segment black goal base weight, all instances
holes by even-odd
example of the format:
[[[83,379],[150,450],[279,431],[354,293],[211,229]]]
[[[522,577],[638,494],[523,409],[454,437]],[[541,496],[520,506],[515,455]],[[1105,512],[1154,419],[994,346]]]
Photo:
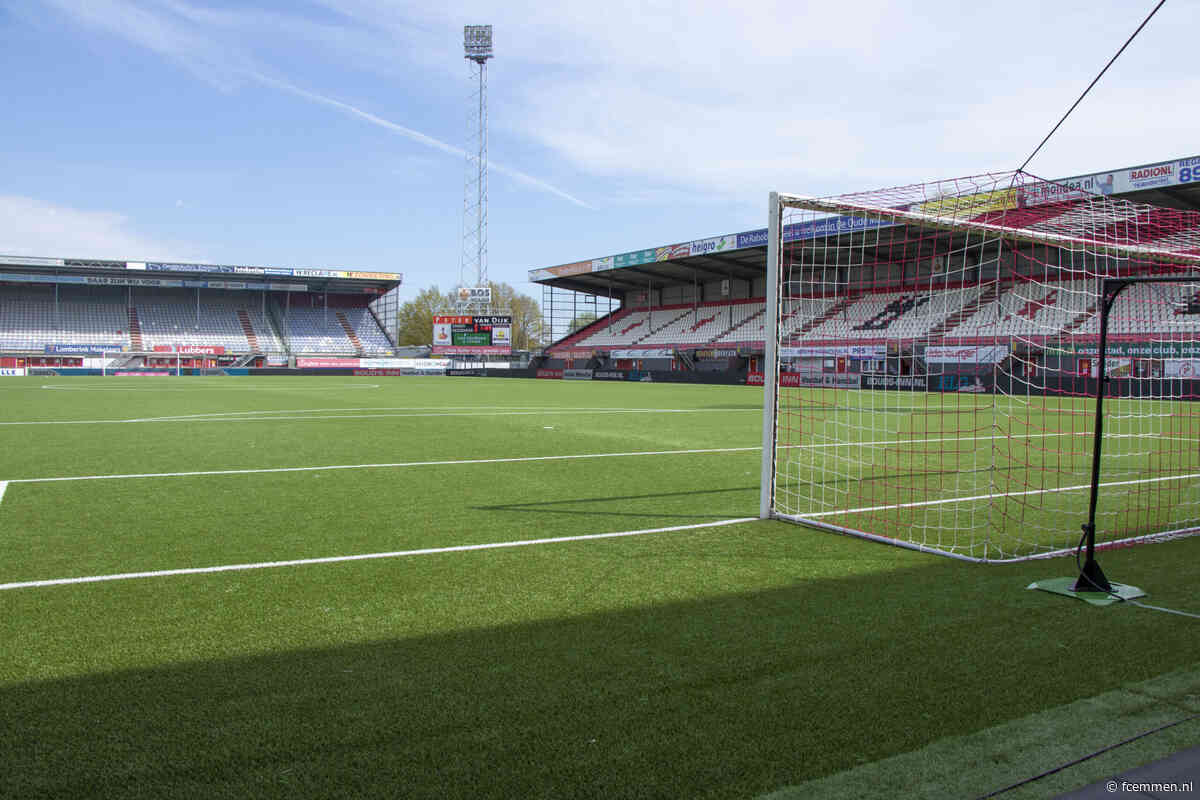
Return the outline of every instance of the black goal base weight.
[[[1076,592],[1099,592],[1112,593],[1112,585],[1106,577],[1094,557],[1088,557],[1072,589]]]

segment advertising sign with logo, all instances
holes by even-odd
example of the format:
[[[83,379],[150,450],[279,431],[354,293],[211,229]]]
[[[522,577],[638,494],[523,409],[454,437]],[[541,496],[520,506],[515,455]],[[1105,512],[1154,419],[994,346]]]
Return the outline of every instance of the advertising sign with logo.
[[[564,370],[560,369],[554,369],[542,368],[537,370],[536,378],[543,379],[562,379]]]
[[[831,345],[827,346],[796,346],[779,348],[779,358],[833,357],[838,356],[847,356],[857,359],[878,359],[886,357],[887,351],[886,345]]]
[[[927,347],[923,355],[927,363],[958,363],[991,364],[1000,363],[1008,354],[1008,345],[990,345],[986,346],[960,347],[936,346]]]
[[[690,243],[689,254],[693,256],[701,255],[705,255],[727,251],[736,248],[736,236],[720,236],[694,241]]]
[[[993,385],[992,375],[970,375],[944,374],[928,376],[928,390],[936,392],[979,393],[989,393]]]
[[[592,380],[593,376],[593,370],[587,369],[564,369],[562,376],[564,380]]]
[[[99,355],[114,352],[121,352],[123,349],[122,345],[116,344],[60,344],[56,345],[44,345],[44,352],[48,354]]]
[[[1172,378],[1192,379],[1200,378],[1200,360],[1183,360],[1172,359],[1163,361],[1163,377]]]
[[[592,380],[609,381],[623,381],[627,379],[627,372],[616,370],[595,370],[592,375]]]
[[[782,372],[779,378],[779,385],[783,387],[805,387],[828,388],[858,389],[860,383],[858,375],[848,375],[813,373],[798,373]]]
[[[691,255],[691,247],[690,243],[685,243],[656,248],[655,261],[665,261],[670,259],[687,257]]]
[[[173,352],[199,354],[220,355],[225,353],[225,348],[221,346],[189,345],[180,345],[176,346],[166,345],[156,345],[153,349],[154,352]]]
[[[1170,161],[1067,178],[1050,182],[1040,182],[1021,187],[1018,191],[1018,204],[1027,207],[1077,199],[1089,194],[1105,196],[1147,189],[1184,184],[1200,181],[1200,157],[1190,157]]]
[[[886,389],[893,390],[897,389],[926,391],[927,385],[926,377],[916,376],[876,375],[868,374],[862,376],[862,384],[864,389]]]
[[[768,233],[767,229],[760,229],[758,230],[745,232],[736,234],[736,248],[765,247],[768,243]]]
[[[656,249],[647,249],[617,255],[613,257],[613,267],[619,268],[656,262]]]
[[[361,360],[357,358],[345,358],[327,357],[325,358],[296,358],[296,364],[297,368],[357,368],[361,366]]]
[[[1157,341],[1135,342],[1107,342],[1106,356],[1125,356],[1141,358],[1200,358],[1200,340],[1194,341]],[[1066,348],[1063,352],[1079,355],[1098,355],[1098,343],[1082,343]]]
[[[583,261],[546,268],[532,270],[528,273],[530,281],[536,281],[543,280],[554,277],[564,277],[589,272],[591,271],[591,261]]]
[[[674,350],[667,348],[649,348],[634,350],[628,349],[614,350],[610,351],[610,357],[617,359],[635,359],[658,358],[670,358],[674,356]]]
[[[512,339],[512,317],[505,315],[475,316],[468,315],[438,315],[434,317],[432,354],[436,355],[493,354],[510,354]]]
[[[0,369],[0,377],[21,377],[26,375],[27,369],[24,367],[5,367]]]
[[[465,304],[469,303],[486,305],[491,303],[492,299],[492,292],[491,287],[460,287],[457,291],[457,298],[459,303]]]

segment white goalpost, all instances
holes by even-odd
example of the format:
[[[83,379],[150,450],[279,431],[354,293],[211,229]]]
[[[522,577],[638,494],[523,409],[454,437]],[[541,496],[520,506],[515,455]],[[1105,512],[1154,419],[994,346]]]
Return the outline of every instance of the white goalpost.
[[[1197,532],[1200,521],[1200,213],[1121,201],[1041,180],[1017,171],[826,198],[770,194],[760,517],[782,519],[974,561],[1010,561],[1073,552],[1088,512],[1094,452],[1099,452],[1096,546],[1104,547]],[[1106,348],[1107,376],[1098,376],[1101,287],[1105,278],[1135,279],[1110,303]],[[1095,417],[1097,391],[1104,386],[1102,426]],[[1103,427],[1102,449],[1095,450],[1097,428]]]

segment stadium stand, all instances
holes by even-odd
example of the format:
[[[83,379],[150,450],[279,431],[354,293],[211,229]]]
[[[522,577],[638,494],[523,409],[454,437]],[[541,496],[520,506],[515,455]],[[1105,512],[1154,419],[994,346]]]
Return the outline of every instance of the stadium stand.
[[[896,340],[919,340],[929,343],[978,344],[1019,339],[1041,343],[1069,333],[1087,335],[1099,332],[1094,280],[1033,281],[1026,278],[1006,284],[919,290],[859,290],[839,298],[803,297],[786,301],[781,323],[786,341],[796,344],[860,344]],[[764,300],[753,299],[666,307],[622,309],[559,342],[550,351],[675,348],[685,350],[717,345],[754,347],[763,345],[766,317]],[[1154,330],[1165,333],[1200,332],[1200,317],[1183,313],[1189,302],[1197,302],[1184,286],[1140,285],[1131,288],[1118,299],[1112,314],[1112,335],[1146,334],[1146,315],[1136,313],[1138,307],[1155,309]]]
[[[231,353],[266,352],[283,352],[283,346],[260,308],[246,302],[246,292],[206,293],[197,305],[194,292],[161,290],[154,295],[135,297],[133,303],[140,329],[143,346],[137,349],[153,350],[157,347],[221,347]]]
[[[0,285],[0,350],[11,352],[49,352],[48,348],[66,345],[105,346],[134,352],[217,347],[229,354],[272,353],[390,355],[394,348],[361,297],[338,299],[303,294],[308,306],[296,304],[284,310],[273,295],[231,290],[208,290],[199,294],[187,289],[91,286],[60,286],[57,295],[53,286],[27,285]]]
[[[63,344],[95,344],[125,346],[129,344],[125,306],[106,294],[97,292],[63,291],[56,303],[53,287],[8,287],[0,293],[0,348],[7,350],[43,350],[45,346]]]

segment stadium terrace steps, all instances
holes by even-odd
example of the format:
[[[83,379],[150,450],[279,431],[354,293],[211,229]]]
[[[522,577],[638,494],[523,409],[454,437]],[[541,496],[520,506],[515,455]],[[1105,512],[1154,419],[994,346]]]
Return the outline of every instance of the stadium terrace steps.
[[[127,310],[128,326],[131,350],[140,351],[144,350],[141,328],[137,310],[134,306],[129,306]]]
[[[757,332],[762,332],[762,320],[766,311],[765,303],[762,306],[743,319],[736,321],[720,334],[713,338],[713,342],[730,341],[738,341],[744,339],[754,341],[762,336],[739,337],[735,337],[734,332],[741,330],[754,330],[755,321],[760,320]]]
[[[366,307],[339,309],[320,307],[306,307],[293,305],[280,318],[289,351],[296,353],[314,353],[345,354],[353,352],[359,356],[378,353],[389,355],[393,352],[390,343]]]
[[[1093,319],[1097,319],[1098,304],[1093,304],[1075,317],[1062,329],[1061,335],[1068,335],[1074,333],[1080,333],[1082,328],[1086,326],[1089,321]]]
[[[931,341],[941,339],[948,332],[976,313],[979,308],[997,299],[999,292],[999,285],[994,282],[987,285],[979,296],[966,304],[959,310],[953,313],[942,322],[932,328],[926,336]]]
[[[257,336],[255,332],[246,309],[238,309],[237,313],[238,319],[245,333],[250,352],[256,353],[261,352]]]
[[[825,322],[835,317],[851,305],[854,300],[847,297],[831,305],[824,313],[817,316],[802,325],[793,335],[797,339],[811,332]]]
[[[354,348],[357,355],[361,357],[366,354],[362,343],[343,312],[339,311],[335,315],[336,319],[345,331]]]

